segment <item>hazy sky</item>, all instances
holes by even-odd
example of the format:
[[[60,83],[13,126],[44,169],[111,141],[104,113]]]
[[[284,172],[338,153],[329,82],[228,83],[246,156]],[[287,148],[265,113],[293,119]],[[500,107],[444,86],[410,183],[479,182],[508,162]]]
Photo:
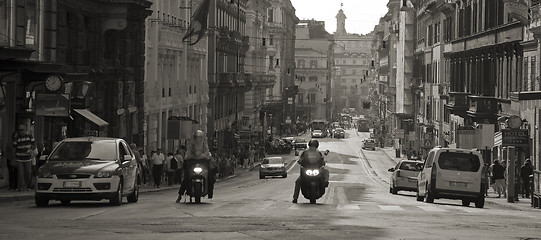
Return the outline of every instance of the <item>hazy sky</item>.
[[[296,14],[299,19],[313,19],[321,21],[325,21],[325,26],[327,31],[332,34],[336,31],[336,16],[340,8],[340,4],[344,3],[342,8],[347,18],[346,21],[346,32],[351,33],[366,34],[373,30],[375,25],[379,22],[379,18],[383,16],[387,11],[387,6],[388,0],[291,0],[292,3],[296,10]]]

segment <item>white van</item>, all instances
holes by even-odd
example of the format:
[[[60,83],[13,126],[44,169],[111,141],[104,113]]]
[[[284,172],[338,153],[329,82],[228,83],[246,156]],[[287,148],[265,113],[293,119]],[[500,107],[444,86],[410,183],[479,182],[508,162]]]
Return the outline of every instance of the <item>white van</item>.
[[[429,153],[424,163],[422,171],[418,174],[418,182],[417,201],[422,201],[426,198],[426,203],[433,203],[435,199],[441,198],[456,199],[462,199],[462,206],[469,206],[470,202],[474,202],[477,208],[483,208],[485,200],[484,180],[482,176],[484,163],[483,159],[479,152],[472,150],[462,149],[434,148]]]

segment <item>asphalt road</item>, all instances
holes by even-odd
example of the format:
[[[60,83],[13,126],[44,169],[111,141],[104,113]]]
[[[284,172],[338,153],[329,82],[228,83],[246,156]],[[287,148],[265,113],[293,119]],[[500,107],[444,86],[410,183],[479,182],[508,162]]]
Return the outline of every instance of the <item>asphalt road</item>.
[[[541,213],[537,211],[519,211],[488,204],[482,209],[461,206],[460,200],[436,200],[435,204],[415,202],[415,193],[401,192],[397,195],[390,195],[388,182],[390,174],[387,169],[396,165],[381,150],[371,151],[360,149],[362,139],[368,137],[368,133],[358,133],[349,129],[347,139],[322,139],[320,149],[332,151],[326,158],[331,175],[331,182],[326,194],[314,206],[301,196],[298,204],[291,203],[294,183],[299,171],[298,165],[293,165],[287,178],[275,178],[259,179],[257,169],[227,180],[217,183],[214,200],[203,199],[203,204],[175,203],[176,190],[142,193],[138,203],[132,204],[125,203],[118,207],[110,207],[107,201],[97,202],[75,202],[66,207],[54,201],[49,208],[35,208],[33,201],[17,201],[0,204],[0,239],[195,239],[530,239],[541,238]],[[293,153],[286,158],[294,161]]]

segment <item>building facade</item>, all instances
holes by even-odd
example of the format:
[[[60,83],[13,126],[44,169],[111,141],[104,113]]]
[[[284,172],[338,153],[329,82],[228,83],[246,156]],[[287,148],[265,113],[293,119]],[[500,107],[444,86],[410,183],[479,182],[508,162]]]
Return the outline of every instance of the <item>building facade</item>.
[[[129,142],[142,142],[138,135],[142,130],[142,117],[143,107],[142,96],[144,69],[144,20],[148,15],[151,2],[139,0],[127,1],[73,1],[55,0],[47,1],[29,0],[25,1],[1,0],[0,5],[0,81],[1,88],[0,101],[0,147],[3,152],[10,151],[11,137],[18,125],[24,125],[35,136],[38,147],[45,153],[51,151],[53,143],[67,137],[93,135],[125,138]]]
[[[297,25],[295,49],[295,58],[297,63],[296,84],[298,87],[298,91],[296,99],[296,112],[300,120],[308,123],[313,120],[331,120],[332,115],[331,110],[331,74],[333,62],[333,40],[332,35],[325,31],[324,22],[312,20],[303,20]]]
[[[182,38],[186,32],[192,14],[203,1],[180,1],[153,0],[152,14],[146,21],[145,61],[144,114],[144,145],[148,151],[158,148],[169,151],[174,151],[191,133],[181,134],[170,132],[178,128],[168,125],[168,119],[173,119],[177,117],[185,117],[194,120],[193,130],[198,129],[206,132],[208,96],[207,59],[207,38],[202,38],[196,45],[190,45],[190,42],[182,42]]]
[[[363,35],[347,33],[345,26],[346,16],[342,8],[337,15],[337,30],[334,34],[334,45],[333,49],[334,57],[334,66],[332,74],[332,105],[333,113],[337,114],[344,109],[355,108],[359,114],[369,117],[370,113],[371,95],[369,92],[371,83],[369,77],[371,73],[371,48],[373,36],[370,34]]]

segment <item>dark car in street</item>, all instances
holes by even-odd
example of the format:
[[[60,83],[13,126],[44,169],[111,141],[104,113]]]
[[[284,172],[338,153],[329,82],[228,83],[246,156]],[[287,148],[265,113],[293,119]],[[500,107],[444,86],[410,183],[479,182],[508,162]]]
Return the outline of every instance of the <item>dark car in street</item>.
[[[35,194],[35,204],[40,207],[46,207],[50,200],[58,200],[64,205],[68,204],[73,200],[97,200],[108,199],[111,205],[121,205],[123,197],[127,197],[128,203],[138,202],[140,183],[140,171],[134,154],[124,139],[114,138],[81,137],[64,139],[46,158],[46,162],[38,170]]]
[[[336,128],[334,131],[334,138],[339,138],[337,139],[344,138],[345,138],[345,130],[341,128]]]

